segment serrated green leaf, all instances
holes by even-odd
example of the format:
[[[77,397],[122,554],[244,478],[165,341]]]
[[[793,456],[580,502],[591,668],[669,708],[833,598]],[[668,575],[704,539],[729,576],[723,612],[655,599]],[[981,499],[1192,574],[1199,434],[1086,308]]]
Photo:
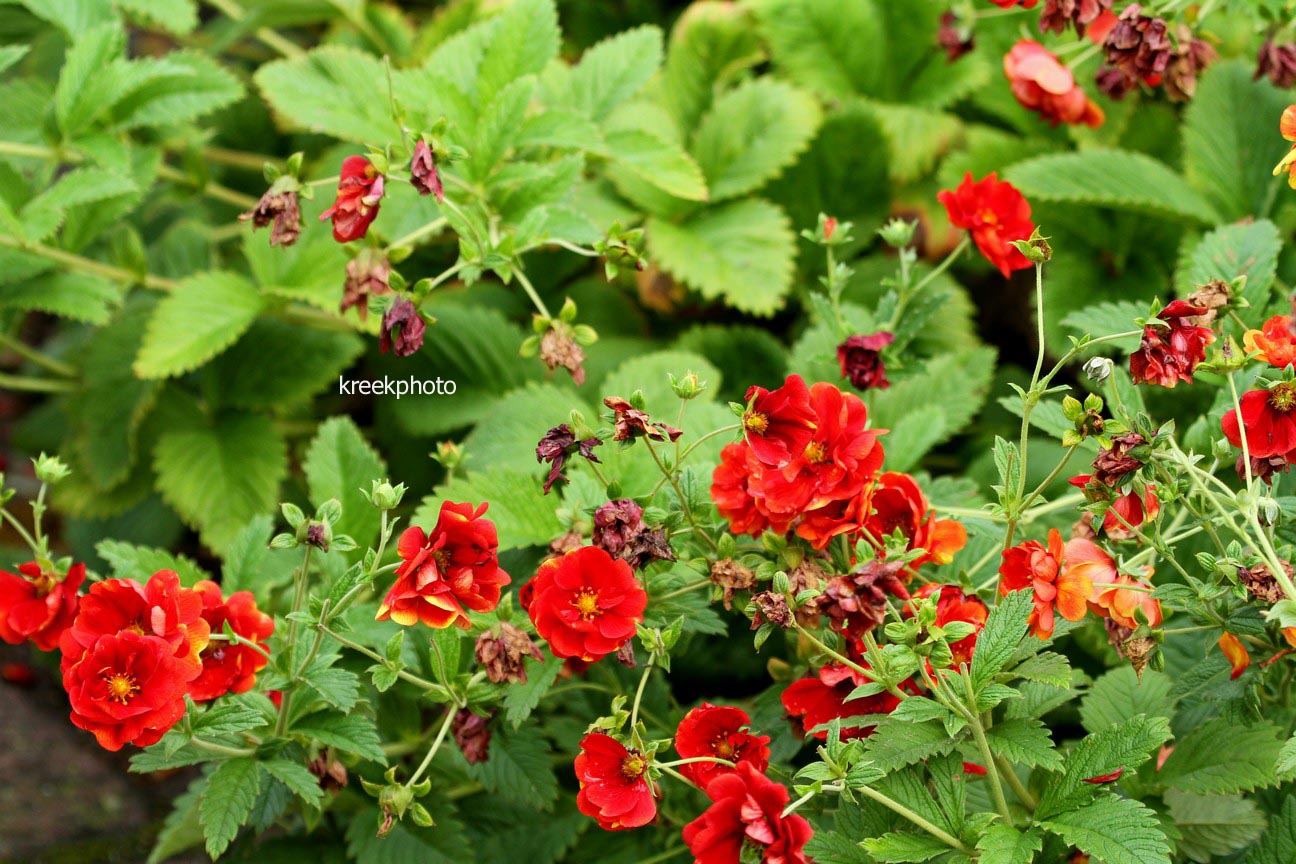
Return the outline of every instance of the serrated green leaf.
[[[1048,729],[1041,720],[1030,718],[1015,718],[1005,720],[986,730],[986,737],[992,751],[997,755],[1004,756],[1013,763],[1054,772],[1062,767],[1063,759],[1053,742]]]
[[[991,611],[977,641],[977,649],[973,656],[970,672],[973,687],[979,690],[991,681],[1004,667],[1014,655],[1026,631],[1028,617],[1033,607],[1033,594],[1029,591],[1017,591],[1001,597]]]
[[[818,104],[809,94],[770,78],[756,78],[718,97],[702,120],[690,148],[706,179],[710,200],[718,202],[757,190],[776,177],[809,145],[823,118]]]
[[[752,26],[747,10],[735,4],[704,3],[691,5],[677,20],[671,32],[663,74],[663,93],[667,108],[678,130],[693,130],[724,85],[742,76],[746,69],[766,58],[759,34]]]
[[[164,498],[187,523],[199,529],[205,543],[216,550],[223,549],[253,517],[273,511],[280,483],[287,471],[287,456],[284,438],[267,416],[231,414],[213,418],[192,418],[183,425],[172,426],[161,433],[154,452],[154,467],[158,475],[158,486]]]
[[[1059,687],[1069,686],[1072,670],[1067,658],[1054,652],[1041,652],[1027,657],[1024,661],[1012,667],[1011,672],[1016,677],[1035,682],[1049,684]]]
[[[105,107],[113,101],[114,92],[119,86],[119,74],[122,68],[120,60],[124,49],[124,32],[118,22],[111,20],[77,35],[65,57],[54,96],[54,114],[59,127],[68,138],[87,127]],[[104,74],[108,69],[114,74]]]
[[[604,136],[607,156],[616,165],[628,170],[649,184],[678,198],[691,201],[706,201],[709,195],[706,180],[697,162],[681,147],[657,133],[639,129],[617,129],[608,131]]]
[[[483,762],[468,765],[468,774],[491,792],[517,804],[540,810],[550,810],[558,796],[557,778],[552,767],[550,749],[543,739],[532,734],[518,733],[501,730],[492,735],[487,759]]]
[[[949,851],[948,845],[939,839],[927,834],[904,832],[891,832],[876,838],[865,838],[861,843],[865,850],[879,862],[886,864],[904,864],[904,862],[922,862],[930,860]]]
[[[1108,864],[1167,864],[1171,861],[1168,843],[1154,813],[1137,800],[1105,795],[1084,806],[1056,815],[1040,823],[1046,830],[1059,836],[1082,851]]]
[[[871,102],[866,104],[866,109],[880,124],[887,144],[889,173],[895,181],[906,182],[918,180],[929,174],[940,159],[959,141],[964,125],[958,117],[950,113],[907,104],[888,104]]]
[[[125,289],[121,284],[93,275],[67,272],[42,275],[30,281],[13,284],[0,284],[0,307],[28,310],[36,310],[95,325],[106,325],[111,318],[113,309],[120,304]]]
[[[172,34],[185,35],[193,31],[198,25],[198,13],[196,0],[114,0],[116,6],[131,16],[155,25]]]
[[[321,425],[307,450],[303,465],[312,502],[316,506],[332,497],[342,502],[342,516],[334,526],[335,532],[349,535],[358,541],[361,548],[376,543],[381,519],[380,512],[365,498],[372,482],[388,479],[385,462],[349,416],[332,417]]]
[[[125,96],[113,99],[110,112],[112,128],[116,131],[172,125],[194,120],[237,101],[243,94],[242,84],[212,57],[196,51],[182,50],[171,52],[160,58],[145,58],[132,61],[128,66],[129,77],[133,79]]]
[[[1254,802],[1237,795],[1198,795],[1171,789],[1166,792],[1165,799],[1172,819],[1180,835],[1177,845],[1177,853],[1201,864],[1216,860],[1214,856],[1223,856],[1248,846],[1267,828],[1267,819]]]
[[[1171,693],[1171,682],[1166,674],[1152,670],[1146,670],[1141,679],[1129,665],[1108,672],[1098,678],[1082,702],[1080,713],[1083,725],[1089,732],[1097,732],[1120,724],[1132,714],[1173,718],[1175,701]]]
[[[500,14],[492,35],[482,55],[477,78],[477,97],[482,100],[488,100],[510,83],[526,75],[539,74],[558,54],[560,39],[557,10],[553,0],[515,0]]]
[[[1276,727],[1266,721],[1250,725],[1240,725],[1228,719],[1218,718],[1193,729],[1177,741],[1174,749],[1158,773],[1158,780],[1171,788],[1202,794],[1248,791],[1276,783],[1275,766],[1282,744]]]
[[[184,792],[176,797],[151,849],[146,864],[159,864],[182,852],[202,844],[204,838],[199,816],[201,798],[208,782],[206,774],[193,779]]]
[[[182,555],[174,555],[166,550],[136,545],[117,540],[105,539],[96,544],[95,550],[111,567],[114,578],[134,579],[144,584],[158,570],[172,570],[178,573],[183,585],[190,587],[197,581],[211,577],[196,564]]]
[[[781,308],[791,285],[795,255],[795,240],[786,216],[778,207],[761,199],[749,198],[705,209],[676,224],[652,217],[648,223],[648,244],[652,257],[677,278],[709,299],[722,299],[732,308],[767,317]]]
[[[261,765],[251,757],[236,757],[220,764],[211,776],[201,801],[201,819],[208,853],[214,860],[222,854],[248,819],[264,779]]]
[[[303,327],[275,319],[258,318],[233,345],[215,357],[208,367],[212,382],[213,398],[230,407],[253,409],[277,408],[297,405],[323,391],[331,391],[338,386],[341,375],[364,351],[365,341],[356,334]],[[274,363],[266,363],[266,357],[275,357]]]
[[[360,714],[352,713],[343,715],[329,713],[311,715],[294,723],[293,732],[354,755],[385,764],[386,760],[374,721]]]
[[[770,42],[775,62],[796,81],[830,99],[843,99],[856,94],[876,92],[887,70],[885,20],[871,0],[843,4],[830,0],[759,0],[751,3],[764,35]]]
[[[1277,270],[1278,257],[1283,245],[1279,230],[1271,221],[1261,219],[1251,223],[1221,226],[1194,243],[1185,243],[1175,274],[1176,286],[1181,294],[1186,294],[1214,279],[1230,282],[1241,275],[1248,278],[1240,295],[1254,306],[1264,306]],[[1139,314],[1146,315],[1146,308]]]
[[[568,84],[570,105],[595,120],[602,120],[617,106],[633,97],[661,65],[663,53],[663,33],[656,26],[641,26],[617,34],[597,43],[585,51],[580,61],[572,71]]]
[[[1077,336],[1087,335],[1098,337],[1139,329],[1134,324],[1134,318],[1147,317],[1148,303],[1138,301],[1109,301],[1096,304],[1068,313],[1062,320],[1061,324]],[[1105,343],[1093,350],[1106,354],[1118,351],[1128,353],[1138,348],[1141,337],[1137,334],[1121,340]]]
[[[1031,864],[1036,853],[1042,849],[1043,837],[1034,829],[1024,832],[1013,826],[1002,823],[996,823],[985,830],[978,840],[976,848],[980,853],[977,864]]]
[[[1037,818],[1048,818],[1059,812],[1073,809],[1092,799],[1098,788],[1085,781],[1121,770],[1132,772],[1150,758],[1155,751],[1172,737],[1168,721],[1160,716],[1150,718],[1140,714],[1131,717],[1121,724],[1092,734],[1077,743],[1065,759],[1065,775],[1046,787],[1037,808]]]
[[[950,737],[941,723],[934,721],[920,723],[898,720],[883,716],[869,718],[878,721],[867,741],[867,753],[877,769],[888,773],[904,766],[950,752],[956,744],[956,740]]]
[[[1188,185],[1185,180],[1162,162],[1140,153],[1091,147],[1080,152],[1049,154],[1014,164],[1004,172],[1004,178],[1014,183],[1029,200],[1087,204],[1173,216],[1192,222],[1210,224],[1218,222],[1220,217],[1212,205]]]
[[[1287,864],[1296,859],[1296,796],[1288,795],[1283,803],[1281,812],[1272,817],[1269,827],[1246,856],[1245,864]]]
[[[1211,64],[1201,77],[1198,87],[1184,114],[1183,128],[1184,172],[1189,181],[1216,207],[1224,222],[1268,215],[1274,185],[1282,182],[1271,177],[1271,169],[1289,147],[1274,132],[1281,113],[1291,100],[1285,93],[1264,80],[1253,80],[1252,67],[1240,58],[1232,58]]]
[[[318,807],[322,798],[323,792],[318,778],[302,764],[284,759],[271,759],[261,762],[262,766],[269,774],[283,783],[295,794],[312,807]]]
[[[332,707],[344,712],[348,712],[355,707],[359,700],[360,692],[360,678],[349,670],[327,664],[333,662],[329,660],[322,663],[318,660],[302,674],[302,681]]]
[[[141,378],[167,378],[190,371],[230,346],[247,330],[265,306],[265,301],[250,282],[235,273],[222,271],[209,271],[185,279],[159,303],[148,325],[141,348],[134,365],[135,373]]]
[[[20,214],[23,221],[24,234],[28,240],[39,242],[48,238],[59,230],[66,214],[71,208],[89,205],[102,200],[136,192],[137,188],[131,177],[92,166],[78,168],[63,175],[48,189],[25,206]]]
[[[556,679],[563,664],[562,658],[551,656],[540,662],[529,658],[523,661],[528,680],[524,683],[513,684],[505,691],[504,702],[506,719],[514,729],[520,728],[522,723],[529,717]]]

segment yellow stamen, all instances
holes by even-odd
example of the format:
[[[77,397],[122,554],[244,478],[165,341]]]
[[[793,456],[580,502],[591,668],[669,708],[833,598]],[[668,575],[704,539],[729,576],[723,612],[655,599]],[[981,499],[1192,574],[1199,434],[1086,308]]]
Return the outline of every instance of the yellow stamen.
[[[747,429],[761,435],[766,432],[769,424],[767,416],[762,413],[749,413],[744,419],[744,424]]]
[[[601,614],[601,610],[598,603],[598,597],[597,593],[589,589],[585,589],[578,593],[572,603],[572,604],[584,619],[588,620]]]
[[[138,692],[140,688],[134,677],[121,673],[114,673],[108,674],[105,669],[104,679],[108,690],[108,698],[125,706]]]

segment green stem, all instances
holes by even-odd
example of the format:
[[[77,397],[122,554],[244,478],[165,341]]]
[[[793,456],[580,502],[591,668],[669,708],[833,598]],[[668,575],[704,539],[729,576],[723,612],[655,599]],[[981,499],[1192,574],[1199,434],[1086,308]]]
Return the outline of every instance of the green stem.
[[[895,684],[887,684],[880,680],[877,673],[852,660],[831,648],[797,621],[793,617],[793,626],[801,636],[805,638],[821,652],[835,661],[846,666],[863,676],[867,679],[884,685],[890,694],[901,700],[907,699],[909,695],[901,690]]]
[[[970,856],[974,855],[975,851],[957,838],[935,825],[925,818],[907,807],[882,793],[875,790],[868,786],[852,787],[852,791],[857,791],[886,807],[952,848]]]
[[[17,391],[47,393],[57,393],[70,392],[76,389],[77,385],[72,381],[35,378],[4,373],[0,373],[0,389],[8,389]]]
[[[403,236],[390,242],[387,246],[388,251],[397,247],[408,246],[423,238],[439,232],[448,225],[448,220],[444,217],[440,217]]]
[[[404,785],[408,788],[413,787],[428,768],[449,731],[459,706],[455,703],[447,708],[444,719],[432,744],[424,758],[414,773]]]
[[[735,762],[716,757],[701,756],[685,758],[663,763],[654,763],[655,767],[664,768],[697,763],[706,763],[719,764],[731,768],[736,767]]]
[[[547,307],[533,286],[520,267],[514,267],[512,272],[537,310],[544,318],[548,319],[552,317]]]
[[[632,706],[629,724],[633,734],[638,734],[633,732],[637,723],[642,698],[645,691],[647,682],[654,667],[655,669],[657,654],[652,652],[649,656],[637,687]]]
[[[205,740],[192,735],[189,742],[199,749],[214,753],[231,757],[246,757],[255,755],[256,750],[245,748],[237,748]]]
[[[73,378],[77,377],[77,370],[71,366],[48,356],[28,345],[19,339],[0,332],[0,345],[8,348],[25,359],[59,376]]]
[[[708,587],[712,584],[710,580],[706,579],[695,582],[655,598],[655,602],[661,602],[691,593],[695,591]]]
[[[251,31],[257,40],[276,51],[286,58],[293,59],[303,57],[305,53],[302,48],[270,28],[264,27],[259,27]],[[203,0],[208,4],[235,22],[242,22],[247,16],[247,11],[235,0]]]
[[[293,595],[287,644],[288,650],[288,665],[290,669],[296,669],[295,656],[300,622],[296,619],[304,604],[310,563],[313,549],[313,545],[307,544],[305,548],[302,565],[294,575]],[[294,673],[290,688],[284,694],[276,724],[276,736],[283,736],[286,731],[293,697],[300,684],[299,677],[303,670],[297,669]]]
[[[1006,780],[1023,806],[1034,813],[1039,803],[1022,782],[1008,761],[1003,756],[996,756],[995,761],[1000,773]]]
[[[206,181],[193,177],[162,162],[158,168],[158,177],[193,189],[197,192],[244,210],[249,210],[257,205],[258,199],[212,181]]]
[[[701,529],[691,509],[674,472],[668,469],[654,447],[650,438],[645,436],[641,439],[647,448],[652,458],[678,497],[680,504],[681,512],[697,536],[701,537],[711,548],[715,552],[719,553],[719,547],[716,541],[706,532]]]
[[[174,280],[144,274],[140,274],[121,268],[106,264],[44,244],[34,242],[28,243],[7,235],[0,234],[0,246],[18,249],[47,258],[74,270],[128,284],[142,284],[146,287],[162,290],[172,290],[178,283]]]
[[[383,664],[388,662],[386,658],[368,647],[349,639],[324,625],[318,623],[316,627],[329,637],[346,647]],[[437,696],[443,696],[448,692],[441,685],[400,669],[396,674],[398,678],[414,685]]]
[[[5,509],[0,508],[0,517],[7,521],[24,542],[25,542],[32,551],[34,556],[39,558],[41,555],[40,547],[27,530],[15,516]]]
[[[976,705],[976,694],[966,667],[962,667],[961,674],[968,699],[967,706],[967,716],[979,749],[982,755],[990,782],[992,797],[996,807],[1006,824],[1012,824],[1012,815],[1007,803],[994,755],[989,746],[983,722]]]
[[[969,246],[971,242],[970,237],[966,233],[957,246],[933,269],[924,276],[913,288],[911,293],[916,294],[946,271]]]

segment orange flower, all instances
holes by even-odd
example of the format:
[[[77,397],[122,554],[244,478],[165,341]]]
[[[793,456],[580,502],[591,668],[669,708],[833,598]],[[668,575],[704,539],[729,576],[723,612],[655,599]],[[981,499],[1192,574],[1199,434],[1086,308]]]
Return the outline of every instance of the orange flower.
[[[1241,676],[1251,662],[1249,652],[1237,637],[1225,631],[1217,643],[1232,666],[1230,679],[1234,680]]]
[[[1142,623],[1136,616],[1139,612],[1151,627],[1159,626],[1163,621],[1160,603],[1144,590],[1153,588],[1148,581],[1126,574],[1119,574],[1110,582],[1095,585],[1094,592],[1089,601],[1089,608],[1100,617],[1110,619],[1121,626],[1133,630]],[[1120,586],[1133,586],[1128,588]]]
[[[1259,359],[1281,370],[1296,361],[1296,339],[1291,330],[1292,316],[1279,314],[1272,317],[1265,322],[1260,330],[1248,330],[1244,335],[1244,345],[1247,352],[1256,352]]]
[[[1276,177],[1284,172],[1289,172],[1289,185],[1296,190],[1296,104],[1285,109],[1280,120],[1280,131],[1284,139],[1293,143],[1293,147],[1289,152],[1278,164],[1272,174]]]
[[[1001,567],[1000,595],[1005,595],[1016,590],[1031,589],[1034,593],[1034,608],[1028,620],[1032,633],[1042,639],[1051,638],[1055,627],[1055,612],[1070,621],[1079,621],[1085,614],[1095,581],[1110,582],[1115,576],[1115,563],[1102,550],[1090,541],[1079,538],[1064,544],[1058,531],[1050,529],[1047,548],[1037,541],[1028,541],[1004,551]]]

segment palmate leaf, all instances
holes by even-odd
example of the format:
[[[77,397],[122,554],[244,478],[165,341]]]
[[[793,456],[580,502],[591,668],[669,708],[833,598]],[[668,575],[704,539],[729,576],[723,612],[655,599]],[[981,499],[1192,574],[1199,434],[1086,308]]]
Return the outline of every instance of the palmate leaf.
[[[814,98],[794,87],[769,78],[757,78],[719,96],[701,122],[690,148],[706,178],[711,201],[721,201],[757,190],[791,164],[809,144],[820,124],[821,112]]]
[[[777,206],[758,198],[747,198],[702,210],[676,224],[656,217],[648,221],[648,246],[652,257],[674,276],[709,299],[721,299],[732,308],[767,317],[780,309],[791,286],[796,248],[794,235],[787,217]]]
[[[1080,850],[1107,864],[1167,864],[1171,861],[1168,843],[1154,813],[1139,801],[1105,794],[1087,805],[1054,815],[1039,824],[1048,831],[1059,836]]]
[[[1187,184],[1183,178],[1162,162],[1140,153],[1118,150],[1092,148],[1078,152],[1044,155],[1020,162],[1003,171],[1004,179],[1012,181],[1029,200],[1087,204],[1173,216],[1189,222],[1212,224],[1218,222],[1220,217],[1211,203]]]
[[[266,303],[252,284],[238,274],[224,271],[209,271],[185,279],[159,303],[150,321],[133,369],[140,378],[162,378],[175,376],[194,369],[231,345],[249,328]]]
[[[1272,168],[1289,147],[1275,132],[1281,113],[1290,102],[1289,96],[1265,80],[1253,80],[1252,67],[1239,57],[1214,63],[1203,73],[1196,92],[1185,112],[1183,132],[1184,172],[1190,183],[1212,203],[1225,221],[1269,215],[1273,200],[1272,190],[1284,181],[1271,175]]]
[[[279,485],[288,470],[285,441],[269,417],[261,415],[229,414],[216,417],[191,416],[164,429],[154,450],[154,466],[162,496],[188,524],[198,529],[204,542],[213,549],[222,550],[252,517],[269,512],[275,507]]]

